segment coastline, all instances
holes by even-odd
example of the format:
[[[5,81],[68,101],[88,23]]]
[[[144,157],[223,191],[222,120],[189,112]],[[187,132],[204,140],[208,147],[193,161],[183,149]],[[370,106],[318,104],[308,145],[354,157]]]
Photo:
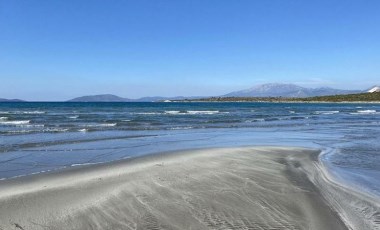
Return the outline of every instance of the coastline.
[[[234,101],[187,101],[183,100],[185,101],[170,101],[173,103],[275,103],[282,104],[280,103],[287,104],[380,104],[380,101],[243,101],[245,100],[239,101],[240,100]],[[160,101],[159,103],[164,103]]]
[[[246,147],[242,148],[226,148],[204,149],[158,154],[132,159],[97,165],[79,167],[64,171],[35,175],[7,180],[0,182],[0,229],[105,229],[109,228],[124,229],[171,229],[248,228],[319,229],[375,229],[377,222],[376,210],[380,207],[379,202],[362,194],[356,193],[332,181],[318,160],[319,150],[284,147]],[[359,213],[349,209],[362,207]]]

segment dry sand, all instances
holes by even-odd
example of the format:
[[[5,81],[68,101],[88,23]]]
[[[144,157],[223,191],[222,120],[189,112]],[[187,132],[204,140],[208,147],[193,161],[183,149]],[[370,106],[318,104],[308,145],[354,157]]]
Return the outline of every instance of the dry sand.
[[[347,229],[348,220],[342,220],[342,215],[333,210],[339,210],[330,205],[316,186],[319,182],[315,180],[317,169],[315,160],[320,151],[297,148],[265,147],[252,147],[250,148],[232,148],[193,150],[179,153],[169,153],[101,165],[80,167],[60,172],[36,175],[0,182],[0,229],[187,229]]]

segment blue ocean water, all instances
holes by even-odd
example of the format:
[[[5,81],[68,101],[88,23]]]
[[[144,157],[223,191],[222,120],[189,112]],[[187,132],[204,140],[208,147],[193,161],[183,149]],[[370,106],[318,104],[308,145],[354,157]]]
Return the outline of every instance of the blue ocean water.
[[[333,175],[366,191],[380,195],[380,104],[276,103],[41,103],[21,103],[0,103],[0,178],[4,179],[82,165],[106,162],[160,152],[193,148],[265,145],[296,146],[319,148],[326,152],[322,159],[332,171]]]

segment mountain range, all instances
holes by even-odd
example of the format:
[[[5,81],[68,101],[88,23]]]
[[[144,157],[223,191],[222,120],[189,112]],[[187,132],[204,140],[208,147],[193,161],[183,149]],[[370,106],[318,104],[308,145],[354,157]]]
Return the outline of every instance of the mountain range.
[[[0,98],[0,102],[23,102],[23,100],[17,99],[10,99]]]
[[[348,90],[336,89],[327,87],[313,88],[308,88],[292,84],[269,83],[260,85],[247,89],[238,91],[230,92],[230,93],[218,96],[219,97],[273,97],[296,98],[302,98],[318,96],[339,95],[351,94],[369,92],[376,92],[380,91],[380,86],[374,86],[366,90]],[[167,101],[176,100],[193,99],[208,98],[206,97],[199,96],[187,97],[182,96],[172,97],[162,97],[158,96],[154,97],[144,97],[136,99],[125,98],[110,94],[103,94],[99,95],[95,95],[81,96],[67,101],[70,102],[148,102]],[[4,99],[0,98],[0,102],[11,101],[23,101],[18,99]]]
[[[327,87],[315,88],[307,88],[292,84],[269,83],[256,86],[248,89],[237,91],[232,92],[224,95],[220,95],[219,97],[277,97],[296,98],[300,98],[318,96],[337,95],[348,94],[352,94],[366,92],[366,90],[344,90],[331,88]],[[75,98],[68,101],[75,102],[152,102],[157,101],[174,100],[193,99],[206,98],[204,97],[145,97],[137,99],[122,98],[114,95],[105,94],[103,95],[99,95],[87,96]]]
[[[114,95],[110,94],[102,94],[100,95],[94,95],[78,97],[70,100],[67,102],[153,102],[169,100],[176,100],[193,99],[204,98],[202,97],[185,97],[181,96],[173,97],[162,97],[158,96],[154,97],[143,97],[138,99],[134,99],[124,98]]]
[[[307,88],[292,84],[268,83],[270,84],[265,84],[256,86],[251,88],[239,91],[232,92],[222,96],[225,97],[276,97],[299,98],[319,96],[335,95],[360,93],[364,90],[347,90],[335,89],[327,87],[315,88]]]

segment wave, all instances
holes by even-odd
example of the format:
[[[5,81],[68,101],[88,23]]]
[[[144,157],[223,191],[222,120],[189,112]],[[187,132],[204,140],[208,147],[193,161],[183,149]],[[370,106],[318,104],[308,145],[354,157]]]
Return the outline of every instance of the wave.
[[[356,112],[361,113],[375,113],[378,111],[374,110],[359,110]]]
[[[245,123],[260,122],[265,122],[265,119],[264,118],[260,118],[258,119],[248,120],[244,121]]]
[[[66,132],[70,129],[64,128],[46,128],[48,129],[44,129],[43,132]]]
[[[362,115],[375,114],[379,114],[380,112],[378,112],[375,110],[359,110],[356,112],[351,113],[349,114],[356,115]]]
[[[0,117],[0,121],[4,121],[8,119],[8,117]]]
[[[7,131],[4,133],[11,134],[24,134],[28,133],[37,132],[36,130],[9,130],[11,131]]]
[[[23,111],[20,113],[27,114],[43,114],[47,112],[43,111]]]
[[[0,111],[0,114],[42,114],[46,113],[46,111]]]
[[[100,124],[97,126],[102,127],[112,127],[117,125],[117,123],[109,123],[107,124]]]
[[[187,111],[188,114],[195,115],[199,114],[204,115],[210,115],[219,113],[219,111],[217,110],[215,111]]]
[[[43,124],[24,124],[26,125],[22,124],[20,125],[16,125],[19,127],[32,128],[45,127],[45,125]]]
[[[179,114],[186,114],[180,111],[165,111],[165,114],[170,114],[174,115]]]
[[[29,124],[30,120],[22,120],[18,121],[0,121],[0,125],[18,125]]]
[[[221,112],[217,110],[190,110],[186,111],[170,110],[166,110],[168,111],[160,112],[134,112],[129,114],[138,115],[164,115],[162,114],[171,115],[204,115],[223,114],[227,114],[230,112]]]
[[[316,111],[315,114],[330,115],[340,113],[340,111],[336,111],[338,110],[334,111]]]
[[[72,119],[76,119],[80,116],[78,115],[73,115],[75,116],[70,116],[67,118]]]
[[[170,130],[183,130],[194,129],[194,127],[190,126],[186,126],[188,127],[175,127],[167,128]]]
[[[163,113],[155,112],[134,112],[130,114],[139,115],[158,115]]]
[[[102,124],[91,124],[81,125],[84,127],[112,127],[117,125],[117,123],[104,123]]]
[[[71,167],[83,166],[90,165],[94,165],[102,163],[103,162],[98,162],[96,163],[79,163],[71,164]]]

